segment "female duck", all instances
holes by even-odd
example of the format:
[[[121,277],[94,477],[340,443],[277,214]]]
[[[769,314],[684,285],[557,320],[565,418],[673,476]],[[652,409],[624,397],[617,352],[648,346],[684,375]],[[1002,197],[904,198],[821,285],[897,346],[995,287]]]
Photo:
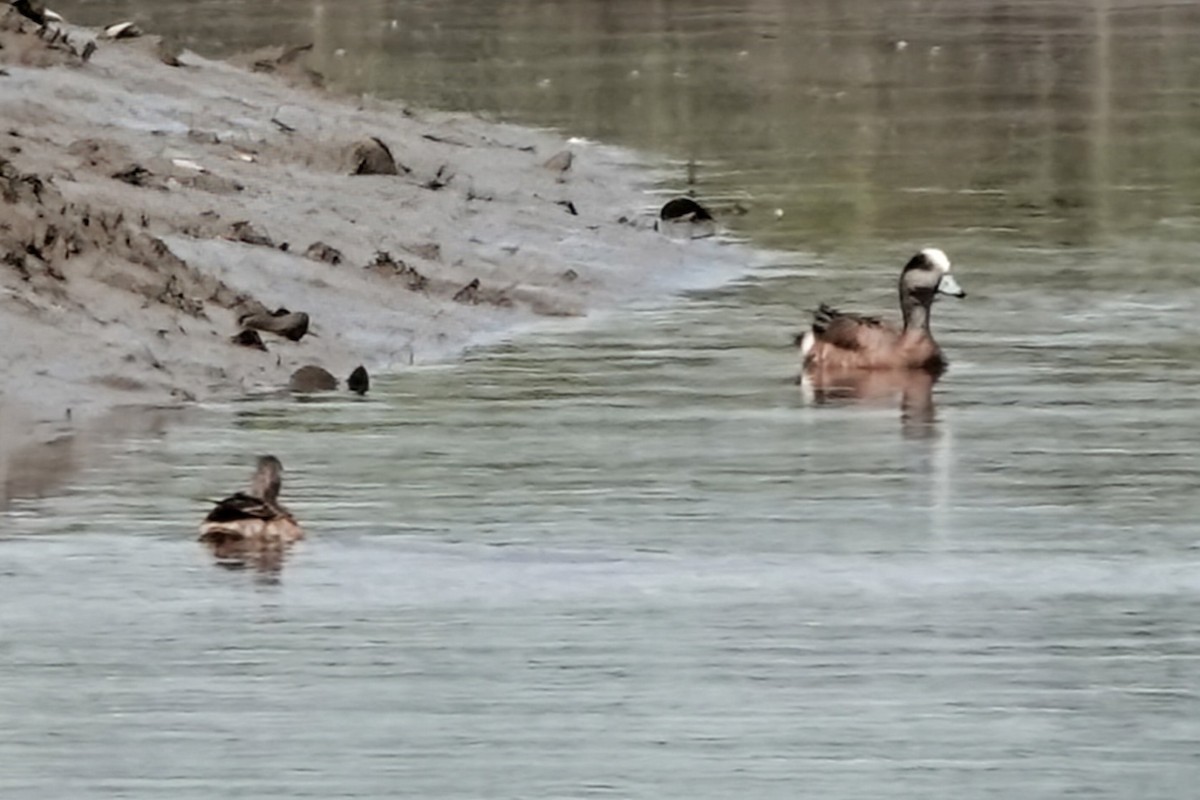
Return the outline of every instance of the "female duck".
[[[930,308],[938,293],[960,298],[967,296],[950,273],[950,261],[941,249],[927,248],[914,255],[905,266],[899,279],[899,294],[904,326],[899,330],[874,317],[841,312],[822,303],[815,313],[812,328],[797,338],[805,370],[923,370],[936,375],[944,371],[947,363],[930,332]]]
[[[268,455],[260,457],[248,492],[239,492],[218,502],[201,524],[199,540],[209,545],[217,556],[222,557],[255,551],[279,550],[304,537],[304,532],[289,511],[278,502],[283,470],[281,462],[275,456]]]

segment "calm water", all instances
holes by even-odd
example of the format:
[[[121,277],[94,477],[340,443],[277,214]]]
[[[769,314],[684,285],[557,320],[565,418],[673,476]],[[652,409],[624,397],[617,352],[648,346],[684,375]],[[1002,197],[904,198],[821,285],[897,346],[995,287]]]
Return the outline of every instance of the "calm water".
[[[91,22],[138,13],[212,51],[240,49],[284,34],[317,39],[324,67],[342,85],[525,120],[647,148],[695,167],[699,194],[748,206],[738,228],[796,255],[720,289],[662,301],[476,352],[459,366],[416,369],[382,383],[367,402],[241,402],[174,419],[125,421],[127,434],[52,454],[79,467],[64,487],[10,484],[0,526],[0,797],[829,798],[1191,798],[1200,779],[1200,544],[1195,401],[1200,378],[1197,200],[1200,196],[1200,10],[1190,5],[1063,2],[573,2],[509,4],[445,2],[357,3],[365,22],[306,3],[88,3],[62,10]],[[937,304],[934,326],[954,363],[924,414],[903,413],[896,402],[812,404],[797,385],[790,336],[819,299],[890,312],[895,272],[914,248],[931,241],[949,250],[969,298]],[[216,569],[191,540],[204,498],[240,484],[255,453],[276,452],[291,468],[284,492],[315,534],[278,574]]]

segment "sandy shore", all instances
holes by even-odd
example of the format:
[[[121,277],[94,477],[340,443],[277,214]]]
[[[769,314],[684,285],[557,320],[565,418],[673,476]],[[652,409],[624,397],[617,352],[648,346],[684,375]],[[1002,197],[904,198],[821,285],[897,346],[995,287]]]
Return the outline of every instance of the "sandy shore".
[[[112,42],[96,31],[68,26],[39,27],[4,6],[0,32],[0,351],[6,377],[0,393],[0,443],[10,443],[45,424],[98,418],[117,407],[179,404],[283,387],[297,367],[316,363],[343,379],[359,363],[376,375],[455,356],[467,347],[550,317],[571,317],[698,282],[746,256],[708,241],[682,241],[653,231],[647,169],[629,153],[465,115],[414,111],[399,104],[333,96],[314,87],[301,53],[261,53],[233,65],[183,53],[173,67],[152,35]],[[231,343],[246,313],[270,314],[281,307],[310,315],[309,332],[297,341],[262,331],[263,350]],[[374,137],[387,146],[397,174],[356,174]],[[546,162],[566,149],[574,154],[568,169]]]

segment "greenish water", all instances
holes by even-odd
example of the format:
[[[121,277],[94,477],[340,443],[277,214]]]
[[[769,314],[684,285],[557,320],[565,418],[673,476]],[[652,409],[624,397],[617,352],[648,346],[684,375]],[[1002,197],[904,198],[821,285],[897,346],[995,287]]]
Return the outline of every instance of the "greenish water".
[[[1195,404],[1200,368],[1195,212],[1200,12],[1193,5],[1061,2],[356,3],[354,15],[310,3],[89,3],[60,10],[101,21],[130,14],[217,53],[282,39],[315,38],[321,65],[340,85],[483,112],[648,149],[677,160],[680,189],[691,158],[702,197],[741,198],[750,213],[727,222],[793,257],[722,288],[659,301],[470,353],[464,365],[416,369],[382,382],[366,402],[239,402],[162,424],[150,419],[95,447],[68,484],[43,498],[13,498],[0,520],[0,793],[5,797],[463,797],[1190,798],[1200,774],[1200,589]],[[819,300],[890,312],[896,271],[914,248],[931,242],[949,251],[968,299],[937,304],[933,325],[953,364],[922,415],[904,414],[895,402],[813,404],[798,385],[790,338]],[[290,468],[284,494],[314,534],[278,574],[216,569],[191,541],[202,498],[238,485],[257,452],[276,452]]]

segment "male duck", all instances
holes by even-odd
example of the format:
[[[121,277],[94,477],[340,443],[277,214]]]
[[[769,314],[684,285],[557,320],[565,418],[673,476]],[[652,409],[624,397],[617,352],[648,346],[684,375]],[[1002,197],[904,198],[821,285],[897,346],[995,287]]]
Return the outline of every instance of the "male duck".
[[[253,552],[280,550],[305,536],[304,532],[289,511],[277,501],[281,486],[283,466],[272,454],[260,457],[248,491],[237,493],[218,502],[201,524],[199,540],[209,545],[218,557],[228,557]]]
[[[905,266],[899,279],[899,294],[904,326],[899,330],[875,317],[846,313],[822,304],[815,313],[812,328],[797,337],[805,370],[923,370],[938,376],[948,363],[930,333],[930,308],[938,293],[960,298],[967,296],[950,273],[951,263],[941,249],[926,248],[914,255]]]

